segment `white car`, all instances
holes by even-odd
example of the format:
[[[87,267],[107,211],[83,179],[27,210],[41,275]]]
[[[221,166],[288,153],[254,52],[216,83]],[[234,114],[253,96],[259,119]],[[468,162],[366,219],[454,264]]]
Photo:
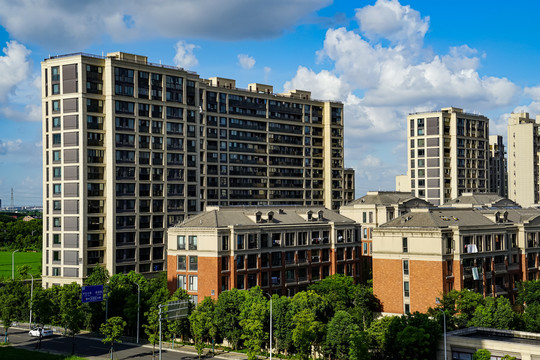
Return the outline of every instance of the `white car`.
[[[35,328],[29,331],[29,335],[35,337],[39,337],[41,333],[42,338],[43,337],[46,337],[54,335],[53,334],[53,330],[47,329],[37,328]]]

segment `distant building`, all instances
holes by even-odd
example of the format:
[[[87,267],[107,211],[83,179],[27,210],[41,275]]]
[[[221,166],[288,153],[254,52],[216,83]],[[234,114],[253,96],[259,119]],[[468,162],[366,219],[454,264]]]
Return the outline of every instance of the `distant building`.
[[[23,220],[24,221],[26,222],[34,220],[35,218],[31,216],[28,215],[24,217]]]
[[[215,299],[223,291],[235,288],[244,290],[258,285],[267,293],[291,296],[307,288],[309,284],[337,273],[352,276],[357,283],[361,279],[359,226],[351,219],[323,207],[296,207],[292,206],[274,207],[250,207],[209,207],[205,211],[186,220],[182,223],[168,229],[168,257],[167,276],[169,289],[173,291],[182,287],[199,302],[208,295]]]
[[[473,354],[480,349],[485,349],[491,352],[491,359],[500,359],[506,355],[509,355],[522,360],[529,359],[533,360],[540,359],[540,334],[520,331],[492,329],[471,327],[471,328],[462,329],[448,332],[446,339],[447,343],[446,345],[447,357],[444,356],[444,339],[440,339],[437,355],[438,360],[450,359],[473,360]]]
[[[445,203],[443,206],[447,206],[459,208],[520,208],[519,204],[500,195],[496,193],[462,193],[462,195]]]
[[[464,192],[489,192],[489,119],[483,115],[467,113],[458,108],[450,107],[436,111],[411,114],[407,117],[408,143],[408,174],[410,181],[412,194],[435,205],[442,204],[449,200],[457,197]]]
[[[436,305],[436,299],[451,290],[469,289],[480,293],[484,296],[506,296],[513,300],[518,281],[539,279],[540,251],[540,209],[482,208],[444,208],[416,209],[382,225],[374,230],[373,243],[373,275],[374,293],[381,301],[384,313],[400,314],[417,311],[422,312]]]
[[[539,115],[536,119],[529,118],[529,113],[511,113],[508,123],[508,197],[522,206],[527,207],[540,203],[540,162],[538,154],[540,143],[539,131],[540,119]]]
[[[373,230],[396,217],[409,212],[412,208],[433,206],[425,200],[417,198],[406,192],[370,191],[364,196],[340,208],[340,214],[354,220],[361,225],[362,263],[363,274],[367,276],[371,273],[372,265],[372,240]],[[362,281],[367,280],[366,276]]]
[[[496,193],[503,197],[508,197],[508,190],[507,185],[508,181],[507,168],[506,153],[502,135],[489,135],[489,166],[490,170],[489,177],[489,183],[490,185],[489,192]]]

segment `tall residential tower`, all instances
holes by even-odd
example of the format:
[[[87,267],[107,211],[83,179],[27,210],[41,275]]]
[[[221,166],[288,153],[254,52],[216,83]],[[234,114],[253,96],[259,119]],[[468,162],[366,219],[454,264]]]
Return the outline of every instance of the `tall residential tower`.
[[[278,205],[323,206],[337,210],[344,200],[343,105],[337,102],[311,100],[309,92],[296,90],[276,96],[271,86],[253,83],[246,89],[237,89],[234,80],[221,78],[201,79],[197,74],[180,68],[149,63],[147,57],[118,52],[102,56],[75,54],[48,58],[42,64],[44,236],[43,279],[44,286],[83,280],[94,265],[102,264],[113,274],[132,270],[147,274],[165,269],[165,233],[167,228],[209,206],[252,205]]]
[[[411,191],[414,196],[424,199],[435,205],[439,205],[459,196],[464,192],[487,192],[489,188],[489,174],[488,170],[489,148],[489,119],[482,115],[467,113],[458,108],[450,107],[436,111],[411,114],[407,117],[408,135],[408,174],[411,184]]]

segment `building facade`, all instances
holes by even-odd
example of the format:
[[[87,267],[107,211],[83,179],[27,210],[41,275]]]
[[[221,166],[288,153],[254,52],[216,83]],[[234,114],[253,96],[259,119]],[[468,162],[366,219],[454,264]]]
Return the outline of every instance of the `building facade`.
[[[489,163],[489,176],[490,192],[495,193],[503,197],[508,197],[508,190],[507,185],[508,181],[507,168],[506,153],[502,135],[489,135],[489,148],[490,152]]]
[[[466,192],[489,192],[489,119],[482,115],[465,113],[462,109],[451,107],[444,108],[439,111],[410,114],[407,119],[408,141],[408,176],[410,177],[411,191],[414,196],[424,199],[435,205],[439,205]]]
[[[508,124],[508,198],[525,207],[540,203],[540,164],[539,157],[540,135],[539,130],[540,118],[538,115],[536,119],[529,118],[529,113],[511,113]]]
[[[168,251],[167,274],[169,290],[184,289],[199,301],[208,295],[215,299],[222,292],[232,288],[243,289],[259,286],[267,293],[292,296],[299,291],[305,290],[309,284],[337,273],[352,276],[357,283],[361,277],[360,259],[359,226],[352,220],[324,207],[260,207],[208,207],[206,211],[190,218],[178,225],[168,229]]]
[[[362,272],[363,276],[362,281],[365,281],[371,278],[372,264],[373,231],[381,225],[391,220],[408,212],[413,208],[433,206],[426,201],[413,196],[408,192],[369,191],[366,195],[347,204],[341,207],[339,213],[357,222],[361,227],[361,232],[360,237],[362,253]]]
[[[111,274],[132,271],[148,274],[165,269],[166,255],[165,234],[168,227],[209,206],[290,204],[323,206],[336,209],[344,202],[343,129],[343,104],[335,102],[312,100],[308,91],[294,91],[280,95],[273,94],[272,86],[251,83],[248,89],[237,89],[234,80],[221,78],[201,79],[197,74],[180,68],[149,63],[146,57],[118,52],[102,56],[80,54],[52,57],[42,63],[44,238],[43,285],[81,281],[96,264],[105,265]]]
[[[417,311],[426,312],[428,308],[436,306],[436,300],[449,291],[467,289],[478,292],[485,296],[507,296],[513,301],[518,281],[539,279],[540,239],[540,210],[536,209],[487,208],[483,209],[467,208],[433,208],[431,209],[414,209],[410,212],[383,225],[374,231],[373,268],[374,293],[381,301],[385,313],[400,314]]]

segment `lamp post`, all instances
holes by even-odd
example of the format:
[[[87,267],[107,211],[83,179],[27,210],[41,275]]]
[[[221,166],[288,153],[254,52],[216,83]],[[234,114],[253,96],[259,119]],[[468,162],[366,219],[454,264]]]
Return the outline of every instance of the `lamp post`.
[[[30,317],[29,321],[30,325],[30,329],[32,329],[32,312],[33,294],[33,289],[34,279],[32,274],[28,274],[31,276],[31,289],[30,306]]]
[[[447,355],[446,328],[446,312],[444,309],[440,309],[443,313],[443,324],[444,342],[444,359],[447,360]],[[441,304],[441,302],[439,298],[436,298],[436,304]]]
[[[138,288],[138,292],[137,315],[137,338],[136,343],[139,344],[139,329],[140,311],[140,286],[138,283],[134,283],[136,284]]]
[[[12,280],[14,280],[14,254],[20,250],[16,250],[12,252]]]
[[[268,295],[269,299],[270,311],[270,342],[269,347],[270,345],[270,350],[269,359],[272,360],[272,331],[273,327],[272,320],[272,297],[271,295],[267,293],[263,293],[264,295]]]

